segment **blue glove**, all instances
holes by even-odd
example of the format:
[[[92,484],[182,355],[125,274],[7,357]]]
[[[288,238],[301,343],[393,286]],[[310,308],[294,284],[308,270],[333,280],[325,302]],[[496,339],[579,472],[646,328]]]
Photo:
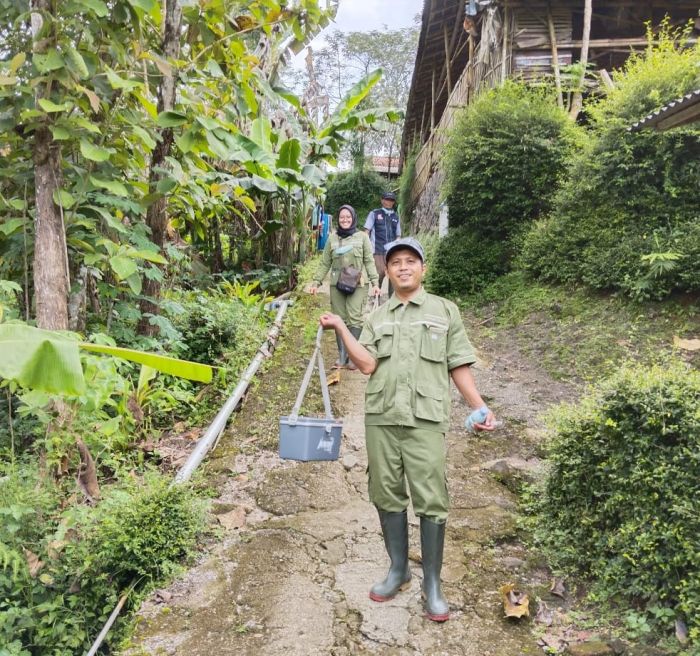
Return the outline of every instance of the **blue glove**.
[[[477,424],[481,424],[487,419],[489,412],[488,406],[484,405],[471,413],[465,420],[465,427],[469,432],[474,433],[476,432],[474,425]]]

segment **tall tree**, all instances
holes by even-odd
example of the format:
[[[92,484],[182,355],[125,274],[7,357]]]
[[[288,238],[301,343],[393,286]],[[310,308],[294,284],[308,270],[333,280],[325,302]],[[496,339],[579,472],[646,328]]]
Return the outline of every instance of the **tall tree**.
[[[164,6],[162,52],[167,63],[162,69],[162,79],[158,89],[158,96],[157,110],[159,114],[172,111],[175,104],[176,90],[176,61],[179,55],[182,14],[179,0],[165,0]],[[159,182],[165,177],[164,172],[174,139],[173,127],[167,126],[161,129],[158,142],[152,153],[149,180],[149,192],[156,195]],[[160,295],[160,279],[156,277],[146,277],[143,288],[144,297],[141,303],[142,317],[139,326],[139,332],[147,336],[157,333],[157,326],[149,321],[150,316],[158,313],[157,299]],[[151,240],[161,251],[164,247],[167,227],[167,196],[162,196],[149,205],[146,216],[146,222],[151,232]]]
[[[69,282],[68,259],[63,212],[59,193],[62,178],[59,147],[52,137],[53,113],[45,113],[33,132],[33,153],[35,184],[35,238],[33,267],[34,271],[34,295],[36,306],[36,319],[39,327],[49,329],[68,329],[68,302]],[[33,42],[33,54],[36,59],[47,58],[49,52],[55,52],[56,34],[53,26],[55,15],[51,0],[31,0],[31,27]],[[36,107],[40,112],[42,103],[50,102],[52,79],[45,81],[39,80],[36,86]]]
[[[403,110],[407,104],[414,64],[419,31],[417,24],[411,27],[392,30],[379,30],[343,33],[336,30],[327,37],[327,45],[314,53],[315,84],[329,97],[331,108],[337,104],[340,100],[359,79],[365,77],[373,70],[381,68],[384,74],[365,101],[364,106],[382,106]],[[369,154],[398,155],[398,145],[404,122],[400,121],[378,124],[374,129],[361,135],[362,143],[354,147]],[[302,75],[303,84],[308,84],[308,76]]]

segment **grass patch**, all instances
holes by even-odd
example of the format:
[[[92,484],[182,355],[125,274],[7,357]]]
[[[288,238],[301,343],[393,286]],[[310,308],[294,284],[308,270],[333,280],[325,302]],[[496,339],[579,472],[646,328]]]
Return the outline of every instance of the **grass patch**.
[[[461,300],[461,305],[473,314],[472,330],[493,340],[513,340],[523,353],[535,359],[555,380],[593,381],[614,371],[625,361],[652,363],[661,362],[674,351],[674,337],[689,338],[700,333],[700,305],[696,298],[682,297],[662,303],[638,303],[617,295],[590,294],[582,290],[536,283],[517,272],[503,276],[477,297]],[[680,352],[684,359],[695,366],[700,366],[700,352]]]

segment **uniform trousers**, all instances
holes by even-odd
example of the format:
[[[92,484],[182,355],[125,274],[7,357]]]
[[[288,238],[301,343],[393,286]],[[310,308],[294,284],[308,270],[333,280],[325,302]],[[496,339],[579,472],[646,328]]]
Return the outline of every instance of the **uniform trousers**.
[[[363,314],[364,307],[368,296],[368,285],[357,286],[355,291],[351,294],[345,294],[337,290],[335,286],[331,284],[330,291],[331,309],[333,313],[339,315],[348,327],[362,327],[364,321]]]
[[[446,477],[446,450],[444,433],[412,427],[365,425],[365,430],[368,459],[368,484],[370,501],[381,510],[388,512],[403,512],[409,505],[409,490],[416,516],[429,518],[439,523],[446,521],[449,505]]]

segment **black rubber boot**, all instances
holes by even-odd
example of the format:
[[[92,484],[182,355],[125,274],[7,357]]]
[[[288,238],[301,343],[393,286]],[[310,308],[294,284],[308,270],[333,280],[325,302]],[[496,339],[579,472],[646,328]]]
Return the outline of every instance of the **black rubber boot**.
[[[443,622],[449,620],[449,606],[442,593],[440,579],[443,556],[445,529],[445,523],[437,523],[425,517],[421,517],[420,522],[422,558],[422,564],[424,576],[423,585],[424,608],[429,619],[438,622]]]
[[[334,368],[341,368],[346,366],[348,362],[348,357],[346,349],[343,341],[340,336],[336,334],[336,340],[338,348],[339,356],[337,360],[334,364]]]
[[[362,326],[350,326],[349,329],[352,335],[359,341],[360,336],[362,331]],[[351,370],[357,369],[356,365],[352,361],[348,355],[347,362],[347,368]]]
[[[372,586],[369,595],[373,601],[382,602],[392,599],[399,591],[407,589],[410,585],[411,577],[408,556],[408,523],[406,511],[402,512],[387,512],[378,509],[379,517],[385,544],[391,563],[387,576],[384,580]]]

